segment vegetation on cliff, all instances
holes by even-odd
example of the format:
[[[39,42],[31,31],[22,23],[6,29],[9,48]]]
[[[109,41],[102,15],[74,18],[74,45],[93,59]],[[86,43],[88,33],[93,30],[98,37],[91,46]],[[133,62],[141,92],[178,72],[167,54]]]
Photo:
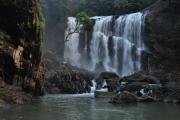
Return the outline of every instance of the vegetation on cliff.
[[[26,92],[31,93],[38,95],[42,93],[43,79],[43,69],[41,66],[41,60],[42,48],[44,36],[44,21],[41,10],[40,1],[38,0],[0,0],[0,55],[0,59],[1,63],[0,68],[0,81],[3,85],[4,90],[8,90],[15,94],[17,90],[9,90],[9,86],[13,85],[14,86],[19,87],[18,92],[22,90]],[[6,101],[6,97],[2,97],[0,94],[0,99],[4,99]],[[2,95],[6,96],[5,91]]]

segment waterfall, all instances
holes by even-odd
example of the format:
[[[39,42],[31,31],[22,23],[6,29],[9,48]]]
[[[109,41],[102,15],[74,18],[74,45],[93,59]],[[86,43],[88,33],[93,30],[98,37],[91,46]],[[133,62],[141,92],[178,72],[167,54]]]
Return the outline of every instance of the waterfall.
[[[80,41],[80,34],[77,33],[70,36],[69,40],[65,46],[65,60],[73,65],[93,71],[101,72],[104,71],[109,71],[114,72],[121,76],[124,76],[132,74],[137,71],[141,70],[142,68],[141,56],[142,52],[145,48],[144,42],[142,38],[142,33],[144,21],[144,14],[140,12],[137,13],[129,14],[122,16],[117,17],[115,16],[109,16],[95,17],[91,18],[96,20],[93,28],[92,37],[90,41],[91,42],[87,42],[87,38],[86,40]],[[76,23],[75,18],[70,17],[68,20],[68,29],[73,30]],[[84,49],[79,49],[80,45],[84,41]],[[87,48],[89,48],[89,53],[87,49]],[[88,59],[87,56],[91,56]]]
[[[65,42],[65,47],[64,58],[66,61],[66,62],[70,63],[75,66],[79,66],[79,64],[80,54],[78,50],[79,40],[79,33],[75,33],[71,35],[67,38],[69,39],[68,42]],[[69,17],[68,20],[68,24],[67,22],[68,26],[67,29],[65,33],[67,35],[69,32],[73,32],[76,28],[76,19],[72,17]]]

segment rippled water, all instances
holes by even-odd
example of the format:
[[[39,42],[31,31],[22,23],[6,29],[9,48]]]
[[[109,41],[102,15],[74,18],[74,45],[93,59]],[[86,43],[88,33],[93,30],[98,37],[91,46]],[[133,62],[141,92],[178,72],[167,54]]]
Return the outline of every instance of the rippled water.
[[[109,103],[108,104],[108,100],[102,99],[95,99],[94,100],[93,95],[48,95],[34,101],[31,105],[27,105],[17,106],[10,109],[2,110],[0,110],[0,120],[179,120],[180,118],[180,105],[173,104],[157,103],[140,104],[124,105],[113,105]]]

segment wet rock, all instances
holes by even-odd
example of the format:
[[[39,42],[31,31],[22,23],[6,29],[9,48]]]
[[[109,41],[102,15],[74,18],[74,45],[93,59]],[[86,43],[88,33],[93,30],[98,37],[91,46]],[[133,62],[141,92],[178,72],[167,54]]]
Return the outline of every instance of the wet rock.
[[[101,89],[103,86],[104,82],[108,83],[107,84],[107,86],[105,87],[107,87],[109,92],[117,91],[117,87],[119,86],[119,77],[116,73],[110,72],[103,72],[96,78],[97,88],[97,89]]]
[[[4,88],[6,84],[5,83],[0,77],[0,88]]]
[[[115,93],[113,92],[107,92],[99,91],[95,91],[95,98],[111,98],[115,96]]]
[[[112,98],[111,103],[118,104],[132,103],[136,103],[138,101],[138,97],[134,94],[127,91],[123,91],[122,93],[118,94],[114,97]]]
[[[0,99],[0,110],[2,108],[6,108],[7,106],[7,104],[4,100]]]
[[[32,96],[30,95],[24,94],[26,95],[21,94],[23,95],[18,95],[13,97],[13,103],[16,104],[22,104],[20,105],[30,103],[32,100]]]
[[[143,98],[139,98],[138,101],[139,102],[146,102],[144,103],[151,102],[155,102],[155,99],[152,97],[141,97]]]
[[[98,78],[101,79],[119,79],[119,77],[116,73],[110,72],[102,72],[99,76]]]
[[[157,3],[151,6],[145,20],[145,36],[148,48],[151,54],[148,55],[148,69],[150,74],[157,77],[160,81],[164,83],[167,82],[177,81],[179,80],[178,76],[180,75],[176,74],[180,71],[180,61],[179,63],[180,57],[180,50],[179,45],[180,47],[180,40],[179,42],[180,36],[179,32],[180,33],[179,29],[177,29],[178,25],[178,19],[177,19],[180,14],[179,9],[179,5],[180,5],[178,0],[174,0],[173,7],[170,8],[169,4],[163,4],[167,2],[163,0],[158,0]]]
[[[108,79],[107,81],[106,79],[108,91],[111,92],[117,92],[119,87],[119,81],[118,80]]]
[[[0,99],[8,103],[9,104],[26,104],[31,102],[32,100],[32,95],[26,93],[22,91],[22,88],[13,86],[7,86],[4,88],[0,88]]]
[[[48,93],[51,94],[59,94],[60,92],[59,88],[57,87],[52,87],[48,89]]]
[[[171,82],[167,83],[164,87],[164,91],[165,89],[164,94],[164,101],[167,102],[174,102],[172,103],[177,102],[177,104],[179,100],[180,102],[180,86],[179,82]]]
[[[92,86],[92,82],[90,82],[94,79],[95,75],[95,74],[89,71],[75,67],[67,63],[61,63],[57,57],[54,53],[49,51],[49,52],[46,53],[46,56],[44,56],[44,63],[48,65],[46,66],[45,85],[45,89],[47,93],[52,94],[66,93],[69,94],[83,93],[90,92],[90,86]]]
[[[126,76],[120,80],[123,82],[130,82],[128,83],[137,82],[146,82],[150,84],[159,84],[160,82],[160,80],[154,76],[150,75],[143,71],[139,71],[141,72],[133,73],[135,74],[128,76]]]
[[[132,82],[134,83],[127,84],[124,88],[124,90],[132,92],[139,91],[143,88],[144,88],[145,85],[148,85],[148,83],[144,82]]]

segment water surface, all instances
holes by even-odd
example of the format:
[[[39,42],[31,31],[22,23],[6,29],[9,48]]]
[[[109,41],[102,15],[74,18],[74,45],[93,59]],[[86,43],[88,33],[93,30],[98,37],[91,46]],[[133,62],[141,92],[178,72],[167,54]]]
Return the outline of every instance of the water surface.
[[[2,110],[0,110],[0,120],[180,120],[180,105],[173,104],[157,103],[140,104],[122,105],[113,105],[109,103],[108,104],[108,100],[102,99],[95,99],[94,100],[93,95],[48,95],[41,98],[34,100],[33,104],[27,105],[23,105],[14,107],[10,109]]]

